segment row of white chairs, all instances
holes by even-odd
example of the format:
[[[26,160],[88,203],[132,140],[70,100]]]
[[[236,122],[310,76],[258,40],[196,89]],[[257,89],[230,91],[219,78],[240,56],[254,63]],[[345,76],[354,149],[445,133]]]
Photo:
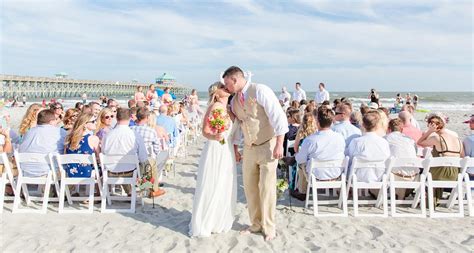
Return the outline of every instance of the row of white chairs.
[[[344,159],[331,161],[320,161],[313,159],[309,164],[311,172],[316,168],[341,168],[343,172],[338,181],[318,181],[313,173],[308,174],[308,182],[305,205],[307,209],[310,202],[309,197],[311,189],[313,198],[313,216],[348,216],[348,191],[352,188],[354,216],[388,216],[388,187],[390,190],[391,216],[396,217],[426,217],[425,195],[428,194],[429,217],[464,217],[464,195],[466,197],[470,217],[474,216],[473,197],[471,191],[474,187],[474,182],[470,181],[467,169],[474,166],[474,158],[467,157],[463,158],[447,157],[425,158],[391,158],[384,161],[366,161],[356,158],[352,160],[351,167],[346,186],[346,180],[349,162],[349,157]],[[445,166],[459,167],[460,171],[455,181],[433,180],[430,168]],[[433,194],[435,188],[452,189],[448,200],[439,200],[449,209],[453,208],[457,199],[458,208],[457,212],[436,212]],[[423,171],[419,176],[419,180],[413,181],[396,181],[393,172],[399,168],[411,168],[417,170],[422,167]],[[359,170],[385,169],[382,180],[378,182],[360,182],[356,176]],[[340,189],[339,198],[335,200],[328,200],[324,201],[318,200],[318,189],[332,189]],[[397,200],[394,195],[397,188],[415,189],[415,195],[414,200]],[[383,206],[383,214],[368,213],[361,214],[359,210],[359,204],[373,204],[377,207]],[[378,189],[379,193],[376,200],[359,200],[360,189]],[[342,209],[342,213],[336,214],[321,214],[318,209],[318,205],[327,205],[336,204]],[[420,213],[397,213],[397,204],[411,204],[411,208],[415,208],[420,204]],[[429,190],[425,194],[425,187]]]
[[[138,199],[143,206],[143,199],[137,196],[136,185],[137,180],[140,176],[139,161],[137,155],[110,155],[100,154],[100,159],[102,178],[100,176],[99,170],[95,154],[64,154],[66,155],[54,154],[22,153],[15,151],[14,154],[16,164],[18,171],[18,176],[14,176],[6,153],[0,153],[0,162],[4,167],[0,183],[0,212],[3,212],[4,199],[12,200],[12,197],[5,197],[5,188],[7,184],[11,185],[14,195],[12,213],[46,213],[47,211],[49,202],[59,202],[58,213],[64,213],[72,212],[77,213],[93,213],[94,201],[101,201],[101,212],[135,212],[135,207]],[[64,166],[68,164],[84,164],[91,165],[93,169],[90,177],[86,178],[68,178]],[[46,176],[42,177],[33,177],[25,176],[22,167],[23,163],[32,163],[40,165],[46,165],[50,168]],[[119,176],[121,177],[109,177],[106,165],[116,165],[130,165],[136,168],[131,177]],[[88,193],[88,197],[73,197],[70,192],[69,185],[85,185]],[[116,185],[131,185],[131,196],[112,195],[110,191]],[[81,208],[65,209],[64,207],[65,197],[69,205],[73,205],[73,201],[88,201],[88,209]],[[41,209],[25,208],[20,208],[22,199],[21,198],[22,192],[28,207],[35,201],[42,201]],[[107,208],[112,204],[112,200],[130,201],[130,208]],[[44,186],[44,190],[35,193],[43,196],[33,196],[34,192],[30,192],[28,185],[33,185]],[[96,183],[100,197],[94,197],[94,191]],[[50,197],[50,191],[52,185],[54,188],[56,197]]]

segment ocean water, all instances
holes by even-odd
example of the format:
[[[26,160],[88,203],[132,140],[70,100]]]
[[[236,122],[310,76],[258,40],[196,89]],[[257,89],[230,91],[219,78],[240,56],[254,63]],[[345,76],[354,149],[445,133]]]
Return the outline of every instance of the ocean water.
[[[415,94],[419,96],[418,109],[433,111],[465,111],[474,113],[474,92],[410,92],[411,96]],[[348,98],[354,105],[358,106],[362,103],[366,103],[370,102],[369,96],[369,92],[333,92],[329,91],[331,101],[335,99],[344,97]],[[379,92],[380,101],[384,107],[393,107],[397,92]],[[198,92],[199,99],[206,104],[208,97],[207,92]],[[314,99],[315,95],[315,92],[307,92],[307,96],[308,100]],[[274,93],[278,96],[281,92],[277,91]],[[407,93],[401,93],[404,98]]]

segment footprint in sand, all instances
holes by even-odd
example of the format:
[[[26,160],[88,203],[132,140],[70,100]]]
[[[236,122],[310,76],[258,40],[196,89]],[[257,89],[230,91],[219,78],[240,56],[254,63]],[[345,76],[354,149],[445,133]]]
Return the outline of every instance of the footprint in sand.
[[[372,234],[372,240],[376,240],[379,237],[383,235],[383,231],[378,228],[373,226],[369,226],[369,229]]]

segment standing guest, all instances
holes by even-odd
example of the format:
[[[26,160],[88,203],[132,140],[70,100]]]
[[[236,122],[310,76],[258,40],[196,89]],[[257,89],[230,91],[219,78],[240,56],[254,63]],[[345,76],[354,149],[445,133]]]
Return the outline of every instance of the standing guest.
[[[300,179],[299,192],[305,192],[307,188],[307,177],[310,173],[314,174],[317,180],[330,181],[337,180],[343,172],[340,168],[315,168],[313,171],[307,164],[313,159],[322,160],[326,161],[331,160],[344,159],[345,142],[342,135],[331,130],[331,125],[334,119],[334,114],[332,110],[322,107],[318,111],[314,111],[314,117],[317,117],[317,124],[319,131],[308,136],[305,140],[299,152],[294,156],[299,165],[304,165],[299,167],[298,174]]]
[[[374,103],[378,105],[379,107],[380,105],[379,98],[379,94],[377,93],[375,89],[371,89],[371,90],[368,97],[370,99],[370,103]]]
[[[158,99],[158,96],[155,89],[155,85],[153,84],[151,84],[146,94],[146,100],[151,107],[155,106]]]
[[[342,135],[345,141],[346,147],[348,147],[350,143],[354,138],[359,138],[362,134],[360,129],[351,124],[350,119],[352,112],[352,107],[349,102],[345,102],[339,104],[335,111],[335,116],[334,118],[335,122],[331,128],[333,131]]]
[[[99,114],[102,108],[101,105],[97,102],[93,101],[92,100],[89,104],[90,107],[94,116],[97,117],[98,117]]]
[[[390,148],[388,142],[378,134],[379,130],[382,126],[382,120],[378,111],[368,111],[363,117],[363,125],[365,132],[362,136],[354,139],[349,143],[348,154],[351,159],[356,158],[369,161],[382,161],[388,159],[390,156]],[[385,172],[385,168],[372,168],[368,169],[359,169],[356,175],[359,181],[364,182],[380,182]],[[369,192],[374,196],[378,194],[379,191],[371,189]]]
[[[288,126],[289,130],[285,135],[284,139],[283,146],[286,147],[289,140],[295,140],[298,130],[299,127],[301,123],[301,119],[300,112],[299,110],[296,110],[292,109],[294,110],[290,110],[287,112]],[[289,147],[288,149],[291,154],[294,154],[294,147]],[[284,156],[287,156],[286,152],[286,148],[284,151]]]
[[[474,133],[470,134],[472,135],[466,137],[463,141],[464,151],[465,156],[470,156],[468,157],[474,158]],[[474,167],[469,167],[467,170],[467,172],[471,181],[474,181]],[[470,124],[470,130],[473,131],[474,129],[474,114],[472,114],[470,120],[466,122]]]
[[[406,96],[406,103],[407,105],[411,105],[412,103],[412,98],[410,93],[407,93]]]
[[[283,85],[281,92],[280,96],[279,94],[279,99],[281,102],[282,100],[285,105],[288,104],[291,99],[291,94],[288,92],[286,87],[284,86]]]
[[[295,138],[294,150],[297,154],[299,152],[299,148],[303,142],[306,137],[314,133],[318,130],[317,127],[316,120],[313,114],[311,113],[306,113],[303,117],[302,123],[299,128],[297,134]]]
[[[427,119],[428,127],[427,131],[423,133],[417,143],[419,146],[426,147],[432,147],[432,157],[464,157],[464,152],[462,144],[459,140],[457,135],[452,134],[452,132],[445,128],[445,122],[439,115],[432,115]],[[459,172],[459,167],[443,166],[441,167],[432,167],[430,170],[433,180],[455,181]],[[434,191],[435,205],[436,205],[442,196],[443,189],[439,188]]]
[[[66,130],[57,127],[57,119],[53,110],[47,109],[49,110],[43,110],[38,113],[37,122],[37,126],[30,129],[25,135],[22,142],[19,147],[19,153],[37,153],[41,154],[56,153],[63,153],[64,149],[64,139],[66,135]],[[48,164],[24,163],[22,166],[24,176],[33,177],[39,177],[47,175],[50,169]]]
[[[73,128],[66,137],[65,142],[65,154],[94,154],[94,153],[98,156],[100,152],[100,141],[98,137],[92,134],[96,129],[96,119],[91,112],[86,114],[81,114],[78,118],[73,127]],[[65,167],[66,172],[68,177],[72,177],[89,178],[93,170],[93,166],[89,164],[87,165],[75,163],[71,164],[67,164]]]
[[[298,81],[295,85],[295,90],[293,94],[293,100],[299,102],[302,100],[306,100],[306,93],[301,87],[301,85]]]
[[[146,98],[143,92],[143,89],[140,85],[139,87],[138,85],[137,90],[134,96],[135,101],[143,101],[141,102],[146,101]]]
[[[317,104],[321,104],[325,101],[329,101],[330,99],[329,92],[325,89],[325,85],[324,83],[320,83],[318,89],[320,89],[316,92],[315,99],[315,100]]]
[[[169,106],[173,103],[173,99],[170,93],[170,88],[168,87],[167,86],[164,90],[164,94],[162,96],[162,104]]]
[[[77,119],[79,115],[80,110],[73,108],[71,108],[66,111],[63,121],[63,125],[62,128],[67,131],[71,130],[73,128],[74,124]]]
[[[416,149],[417,151],[415,141],[411,138],[403,134],[403,123],[401,119],[396,118],[391,120],[388,125],[388,134],[384,138],[389,143],[390,151],[391,156],[397,158],[417,158]],[[413,181],[418,180],[417,176],[419,175],[419,169],[407,168],[396,168],[396,170],[390,172],[393,174],[396,181]],[[404,199],[407,192],[405,188],[397,188],[396,191],[397,199]]]
[[[416,111],[417,108],[418,100],[419,100],[418,95],[415,94],[413,97],[413,105]]]
[[[76,103],[74,108],[80,110],[78,111],[82,111],[82,109],[84,105],[82,102],[78,102]]]
[[[156,131],[152,128],[148,126],[149,115],[150,113],[147,108],[139,108],[137,112],[137,125],[130,127],[136,134],[141,136],[144,142],[148,157],[147,162],[145,162],[145,167],[147,163],[151,168],[151,175],[154,179],[153,188],[153,192],[149,192],[151,197],[156,197],[165,194],[165,191],[159,188],[158,176],[160,172],[164,167],[166,161],[168,157],[168,152],[164,151],[161,145],[161,141],[158,137]]]
[[[64,114],[64,109],[61,103],[57,102],[55,102],[50,104],[50,109],[54,111],[55,113],[56,118],[58,121],[62,121]]]
[[[42,106],[38,104],[35,103],[30,105],[25,114],[20,124],[19,130],[20,140],[21,142],[21,140],[29,130],[30,129],[36,126],[37,120],[37,116],[40,110],[42,110]]]
[[[202,115],[203,113],[199,105],[199,100],[196,89],[193,89],[190,96],[189,97],[189,104],[190,112],[194,114],[196,118],[198,115]],[[158,105],[157,108],[159,107]]]
[[[104,108],[99,114],[97,122],[97,125],[95,129],[96,135],[99,139],[101,141],[102,141],[105,135],[110,132],[111,128],[112,130],[113,123],[115,116],[111,109],[107,108]]]
[[[398,117],[401,121],[403,125],[402,128],[402,133],[411,138],[415,141],[416,144],[422,135],[422,131],[411,124],[412,115],[407,111],[401,111],[398,116]]]
[[[168,111],[168,106],[164,105],[161,105],[159,109],[160,114],[156,119],[156,124],[164,128],[169,136],[171,137],[169,145],[170,144],[174,147],[178,140],[179,136],[179,131],[177,126],[176,123],[173,118],[167,115]]]

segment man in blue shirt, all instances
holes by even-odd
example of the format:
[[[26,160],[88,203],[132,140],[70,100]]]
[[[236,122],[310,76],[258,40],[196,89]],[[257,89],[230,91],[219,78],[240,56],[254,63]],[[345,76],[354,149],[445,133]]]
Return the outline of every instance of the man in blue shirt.
[[[472,135],[466,137],[463,141],[464,150],[465,156],[474,157],[474,134],[470,134]],[[470,180],[473,180],[474,182],[474,167],[469,167],[471,168],[468,168],[467,172],[469,175]],[[471,131],[474,130],[474,113],[473,116],[472,114],[470,120],[465,123],[470,123],[470,127]]]
[[[42,110],[38,115],[37,126],[29,130],[25,135],[19,147],[19,153],[38,153],[40,154],[57,153],[63,154],[64,150],[64,141],[66,134],[65,130],[57,126],[58,121],[55,116],[54,111],[50,110]],[[21,166],[24,176],[33,177],[39,177],[47,175],[50,169],[48,165],[44,164],[22,163]]]
[[[167,105],[162,105],[159,107],[159,111],[160,115],[156,117],[156,124],[164,128],[169,136],[170,136],[170,143],[172,147],[176,147],[175,146],[179,137],[179,131],[176,123],[174,119],[171,117],[167,115],[168,109]]]

